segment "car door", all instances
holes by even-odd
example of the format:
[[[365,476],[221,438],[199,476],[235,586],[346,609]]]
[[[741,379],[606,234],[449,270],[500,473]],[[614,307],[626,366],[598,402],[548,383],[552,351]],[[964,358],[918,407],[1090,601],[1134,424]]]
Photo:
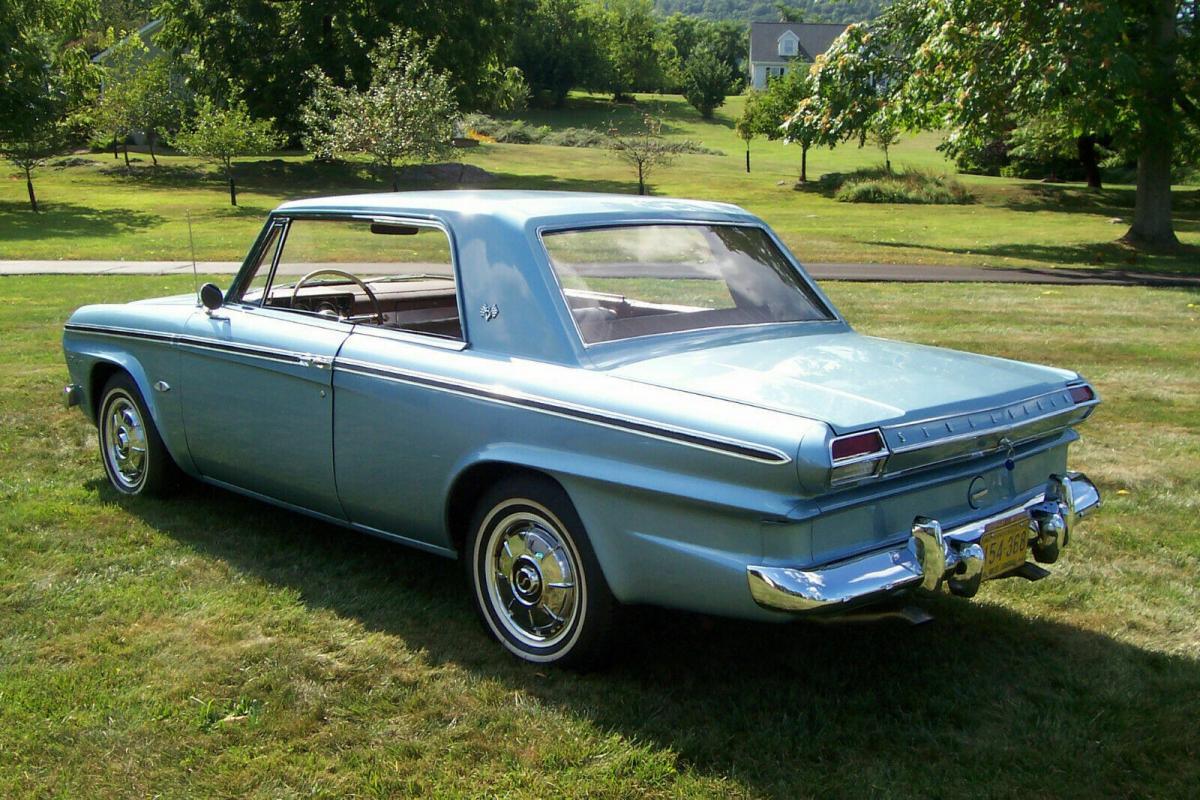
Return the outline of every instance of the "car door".
[[[185,332],[178,342],[181,355],[181,402],[188,448],[197,469],[204,477],[335,518],[344,519],[334,481],[332,427],[332,362],[353,326],[337,319],[262,305],[268,295],[287,220],[269,223],[252,268],[236,282],[225,305],[213,312],[198,311],[187,322]]]
[[[180,340],[183,412],[188,448],[199,473],[207,477],[336,518],[343,518],[336,491],[333,468],[331,364],[351,327],[336,322],[305,318],[272,309],[226,307],[211,315],[197,313],[188,320],[185,337]]]
[[[444,489],[463,445],[450,420],[472,409],[456,395],[434,391],[410,377],[459,366],[466,356],[451,243],[446,229],[427,221],[403,222],[388,228],[378,223],[340,232],[332,238],[368,240],[354,249],[356,253],[376,252],[373,262],[356,265],[361,272],[375,275],[372,284],[388,314],[385,325],[359,324],[340,350],[333,379],[337,401],[334,410],[335,466],[339,495],[349,520],[358,526],[439,550],[449,547],[443,527]]]

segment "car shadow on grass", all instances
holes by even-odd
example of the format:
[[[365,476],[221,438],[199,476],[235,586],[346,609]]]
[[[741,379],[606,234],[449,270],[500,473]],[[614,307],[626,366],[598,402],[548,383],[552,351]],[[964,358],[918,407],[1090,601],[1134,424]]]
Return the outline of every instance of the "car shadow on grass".
[[[1144,795],[1187,797],[1200,780],[1200,719],[1194,701],[1200,694],[1200,664],[1191,659],[1153,652],[1051,619],[1034,619],[986,602],[968,602],[939,596],[922,602],[938,619],[918,628],[897,622],[775,625],[724,620],[662,610],[631,609],[611,667],[585,675],[518,662],[487,637],[474,617],[460,565],[196,484],[188,484],[179,497],[167,501],[123,500],[128,511],[198,552],[293,593],[309,608],[326,609],[393,637],[434,664],[455,665],[632,741],[674,754],[678,768],[726,780],[765,797],[898,795],[1111,797]],[[106,500],[116,499],[112,490],[96,482]]]
[[[39,202],[40,213],[33,213],[27,203],[15,201],[0,201],[0,243],[18,240],[36,240],[61,237],[65,239],[76,236],[91,237],[111,236],[161,225],[166,219],[156,214],[121,208],[98,209],[86,206],[49,200]]]

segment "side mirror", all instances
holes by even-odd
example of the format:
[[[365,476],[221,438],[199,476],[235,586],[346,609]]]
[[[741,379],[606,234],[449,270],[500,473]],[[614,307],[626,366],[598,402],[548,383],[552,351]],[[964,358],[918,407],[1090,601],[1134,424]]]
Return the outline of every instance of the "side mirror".
[[[199,296],[201,304],[207,309],[211,311],[218,309],[223,303],[223,292],[218,286],[212,283],[206,283],[199,289]]]

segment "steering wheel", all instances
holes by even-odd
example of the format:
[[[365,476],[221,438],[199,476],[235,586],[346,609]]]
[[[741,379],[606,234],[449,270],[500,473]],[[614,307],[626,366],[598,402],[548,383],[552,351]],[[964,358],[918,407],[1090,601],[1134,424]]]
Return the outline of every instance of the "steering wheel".
[[[353,322],[366,321],[373,318],[377,324],[383,324],[384,316],[378,300],[371,288],[358,277],[345,271],[331,268],[322,268],[310,272],[301,277],[294,285],[292,294],[289,303],[290,307],[295,308],[295,302],[302,286],[315,277],[321,275],[331,275],[343,278],[355,284],[362,289],[370,301],[374,311],[372,315],[350,316],[339,319]]]

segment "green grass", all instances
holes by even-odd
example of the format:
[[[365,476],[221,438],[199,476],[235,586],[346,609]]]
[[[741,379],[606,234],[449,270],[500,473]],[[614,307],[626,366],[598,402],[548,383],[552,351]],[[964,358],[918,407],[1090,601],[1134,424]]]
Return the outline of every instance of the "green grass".
[[[959,285],[831,285],[826,288],[862,331],[1078,368],[1094,380],[1105,401],[1074,451],[1074,464],[1099,482],[1106,502],[1045,581],[989,583],[973,603],[946,598],[927,602],[939,621],[917,629],[891,624],[763,626],[645,611],[612,671],[584,676],[517,663],[488,639],[474,621],[458,565],[197,486],[165,501],[119,498],[105,483],[90,426],[56,401],[66,376],[59,350],[60,325],[71,309],[85,302],[114,301],[189,290],[190,277],[0,278],[0,354],[7,371],[0,398],[0,797],[767,797],[1194,797],[1200,777],[1200,405],[1200,293],[1177,290]]]
[[[676,96],[641,96],[638,106],[614,106],[593,96],[576,96],[566,112],[529,111],[524,116],[530,123],[554,128],[629,126],[647,110],[663,115],[666,135],[699,142],[725,155],[685,155],[650,178],[655,193],[734,202],[766,218],[804,261],[862,262],[1043,267],[1063,266],[1200,272],[1200,187],[1179,186],[1175,198],[1177,231],[1192,250],[1175,255],[1144,255],[1116,243],[1131,219],[1134,189],[1124,184],[1093,193],[1078,185],[1050,185],[1015,179],[962,176],[960,180],[978,200],[973,205],[929,208],[883,204],[838,203],[815,179],[828,171],[848,172],[877,166],[883,160],[877,150],[849,145],[810,152],[808,187],[795,190],[800,155],[797,147],[757,139],[752,146],[752,173],[744,172],[744,147],[732,128],[745,100],[735,96],[707,122]],[[240,260],[266,214],[282,200],[339,193],[383,190],[386,183],[369,175],[362,164],[318,165],[298,155],[238,161],[241,206],[230,208],[224,183],[210,168],[183,156],[164,156],[156,169],[145,155],[128,173],[109,155],[84,156],[85,165],[40,169],[35,181],[47,212],[37,217],[28,211],[23,178],[0,181],[0,259],[187,259],[186,211],[192,213],[198,257],[203,260]],[[636,182],[630,170],[604,149],[486,143],[459,156],[495,174],[491,187],[636,192]],[[953,169],[937,151],[937,134],[907,136],[891,153],[894,166],[938,173]]]

